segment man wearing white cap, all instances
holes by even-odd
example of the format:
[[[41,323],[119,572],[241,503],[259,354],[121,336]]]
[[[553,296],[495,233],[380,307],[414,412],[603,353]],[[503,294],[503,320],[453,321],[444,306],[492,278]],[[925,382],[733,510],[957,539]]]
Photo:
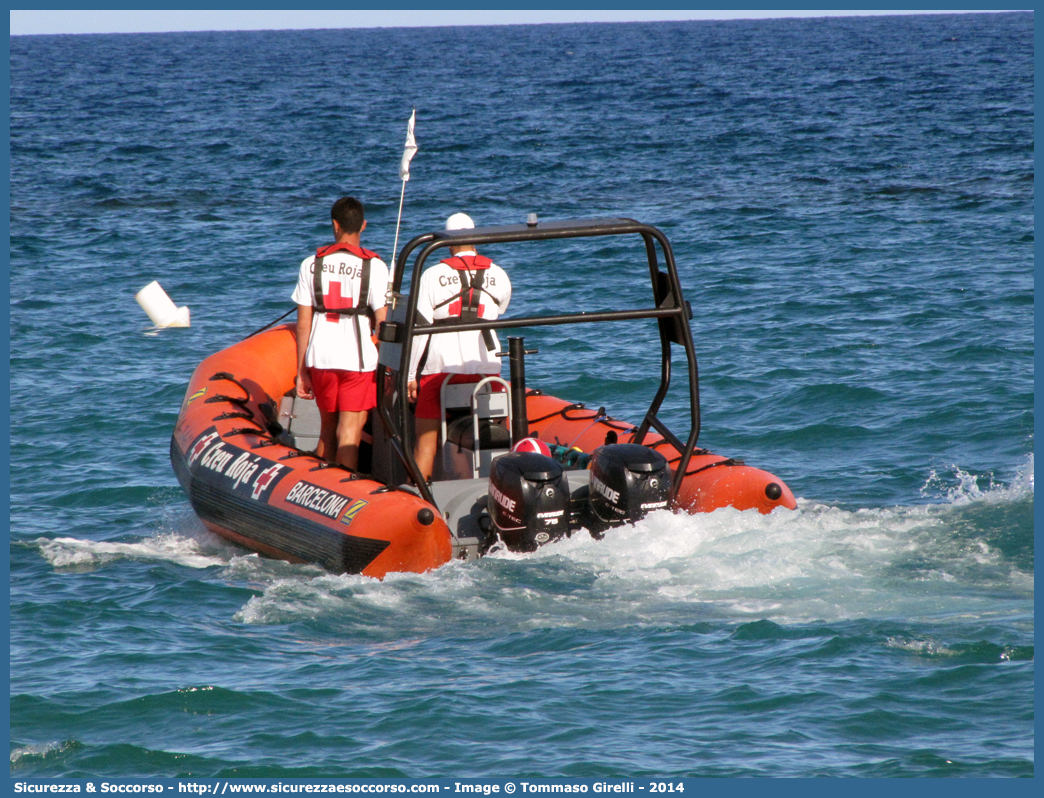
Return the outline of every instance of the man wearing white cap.
[[[500,374],[499,342],[494,331],[443,332],[417,338],[412,353],[409,388],[411,401],[416,401],[416,436],[415,459],[425,478],[430,478],[434,467],[442,415],[440,397],[441,386],[448,378],[455,382],[477,382],[487,376]],[[428,321],[452,329],[454,322],[494,320],[506,311],[511,298],[511,285],[507,274],[489,259],[479,255],[472,245],[450,247],[451,256],[425,271],[420,281],[417,311]],[[446,230],[474,229],[474,221],[465,213],[456,213],[446,221]]]

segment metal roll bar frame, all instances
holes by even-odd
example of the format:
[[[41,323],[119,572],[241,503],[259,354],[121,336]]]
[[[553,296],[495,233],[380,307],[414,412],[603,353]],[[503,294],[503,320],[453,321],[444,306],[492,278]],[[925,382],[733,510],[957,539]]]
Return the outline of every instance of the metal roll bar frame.
[[[691,307],[684,301],[671,245],[664,233],[655,227],[625,218],[556,221],[427,233],[413,238],[402,248],[394,264],[391,291],[399,296],[408,258],[420,247],[414,264],[404,319],[400,322],[387,321],[382,324],[379,339],[402,344],[395,385],[399,397],[407,397],[412,340],[418,335],[484,330],[502,330],[526,327],[657,318],[661,345],[661,381],[657,391],[632,441],[641,444],[651,426],[682,454],[672,481],[670,500],[673,504],[700,433],[698,366],[690,327]],[[449,247],[634,234],[644,239],[655,307],[648,309],[588,312],[500,319],[457,324],[451,328],[418,322],[417,306],[419,283],[426,259],[435,251]],[[437,508],[436,502],[413,457],[412,424],[407,402],[399,400],[394,419],[386,390],[388,369],[382,361],[377,367],[379,415],[392,446],[423,499]],[[684,445],[657,416],[671,380],[671,342],[683,346],[687,359],[690,401],[691,431]],[[656,251],[657,242],[663,254],[667,274],[660,271]]]

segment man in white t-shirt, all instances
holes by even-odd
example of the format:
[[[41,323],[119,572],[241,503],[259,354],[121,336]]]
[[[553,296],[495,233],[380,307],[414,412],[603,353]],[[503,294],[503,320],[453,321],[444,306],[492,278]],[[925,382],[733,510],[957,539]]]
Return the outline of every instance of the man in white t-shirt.
[[[292,299],[297,305],[297,395],[302,398],[315,398],[320,413],[321,429],[316,455],[355,470],[358,464],[358,450],[369,410],[376,406],[375,372],[378,354],[370,334],[386,316],[385,297],[389,278],[387,266],[377,254],[360,246],[360,236],[366,225],[362,203],[351,197],[342,197],[332,206],[331,217],[335,243],[320,248],[302,262]],[[321,264],[317,275],[315,264]]]
[[[511,283],[503,269],[477,253],[472,245],[450,247],[451,256],[425,271],[420,281],[417,311],[427,321],[445,325],[449,332],[417,337],[412,351],[409,388],[409,399],[415,402],[416,442],[414,457],[424,477],[429,479],[433,470],[442,415],[440,397],[441,386],[448,378],[455,382],[477,382],[488,375],[500,375],[499,342],[494,331],[452,332],[453,323],[466,321],[495,320],[507,310],[511,296]],[[467,214],[456,213],[447,220],[446,230],[473,229],[475,224]]]

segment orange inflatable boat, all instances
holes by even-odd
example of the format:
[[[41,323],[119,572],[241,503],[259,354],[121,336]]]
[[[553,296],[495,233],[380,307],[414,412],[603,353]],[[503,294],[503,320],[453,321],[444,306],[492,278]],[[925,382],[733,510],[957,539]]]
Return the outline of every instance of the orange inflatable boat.
[[[313,404],[293,397],[297,345],[292,324],[257,333],[201,362],[190,380],[171,442],[171,464],[197,515],[210,530],[255,552],[295,562],[317,563],[334,572],[380,577],[395,571],[424,572],[456,558],[478,558],[497,543],[523,552],[572,534],[604,535],[616,525],[633,522],[655,509],[705,513],[726,506],[762,512],[796,507],[792,492],[774,475],[698,448],[699,400],[695,353],[671,247],[658,229],[627,219],[601,219],[444,231],[418,236],[404,247],[395,265],[389,316],[380,331],[379,401],[360,452],[360,474],[322,461],[313,454],[319,420]],[[412,416],[405,402],[408,364],[414,337],[440,331],[416,313],[417,282],[429,255],[450,246],[595,236],[636,236],[644,246],[651,280],[650,307],[643,310],[606,310],[461,323],[454,330],[510,329],[543,325],[652,320],[661,339],[661,378],[644,419],[636,426],[526,387],[523,338],[509,337],[510,378],[443,387],[444,423],[433,481],[422,481],[413,458]],[[671,352],[676,346],[686,353],[691,428],[684,442],[657,415],[671,383]],[[415,251],[411,292],[401,293],[405,263]]]

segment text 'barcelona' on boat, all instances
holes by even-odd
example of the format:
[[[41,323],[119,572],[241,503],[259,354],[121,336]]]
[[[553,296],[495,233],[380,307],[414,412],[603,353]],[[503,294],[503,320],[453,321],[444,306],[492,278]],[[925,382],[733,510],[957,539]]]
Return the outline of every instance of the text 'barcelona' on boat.
[[[659,229],[628,219],[595,219],[432,232],[412,239],[402,250],[393,268],[389,315],[379,331],[378,400],[360,455],[360,476],[314,456],[319,423],[314,403],[294,397],[297,349],[294,325],[283,325],[256,334],[203,360],[190,380],[171,442],[172,465],[198,516],[210,530],[253,551],[294,562],[318,563],[331,570],[377,577],[396,571],[424,572],[456,558],[478,558],[500,539],[511,550],[526,551],[584,529],[599,538],[614,526],[635,521],[655,509],[705,513],[726,506],[765,512],[797,506],[791,490],[774,475],[696,447],[700,424],[697,364],[689,323],[692,311],[683,299],[670,242]],[[415,337],[447,330],[428,323],[417,311],[419,278],[431,253],[463,244],[482,245],[601,236],[626,236],[640,241],[648,264],[650,307],[470,321],[453,325],[453,331],[500,330],[570,324],[654,320],[660,341],[660,379],[644,418],[636,425],[526,387],[524,339],[509,337],[510,381],[494,376],[476,383],[442,386],[444,415],[433,480],[423,481],[414,458],[411,408],[398,398],[407,395],[408,367]],[[658,415],[670,386],[674,346],[685,352],[691,427],[685,441],[674,435]],[[410,292],[401,292],[406,264],[415,252]],[[545,443],[521,447],[531,451],[512,451],[513,446],[529,436]]]

